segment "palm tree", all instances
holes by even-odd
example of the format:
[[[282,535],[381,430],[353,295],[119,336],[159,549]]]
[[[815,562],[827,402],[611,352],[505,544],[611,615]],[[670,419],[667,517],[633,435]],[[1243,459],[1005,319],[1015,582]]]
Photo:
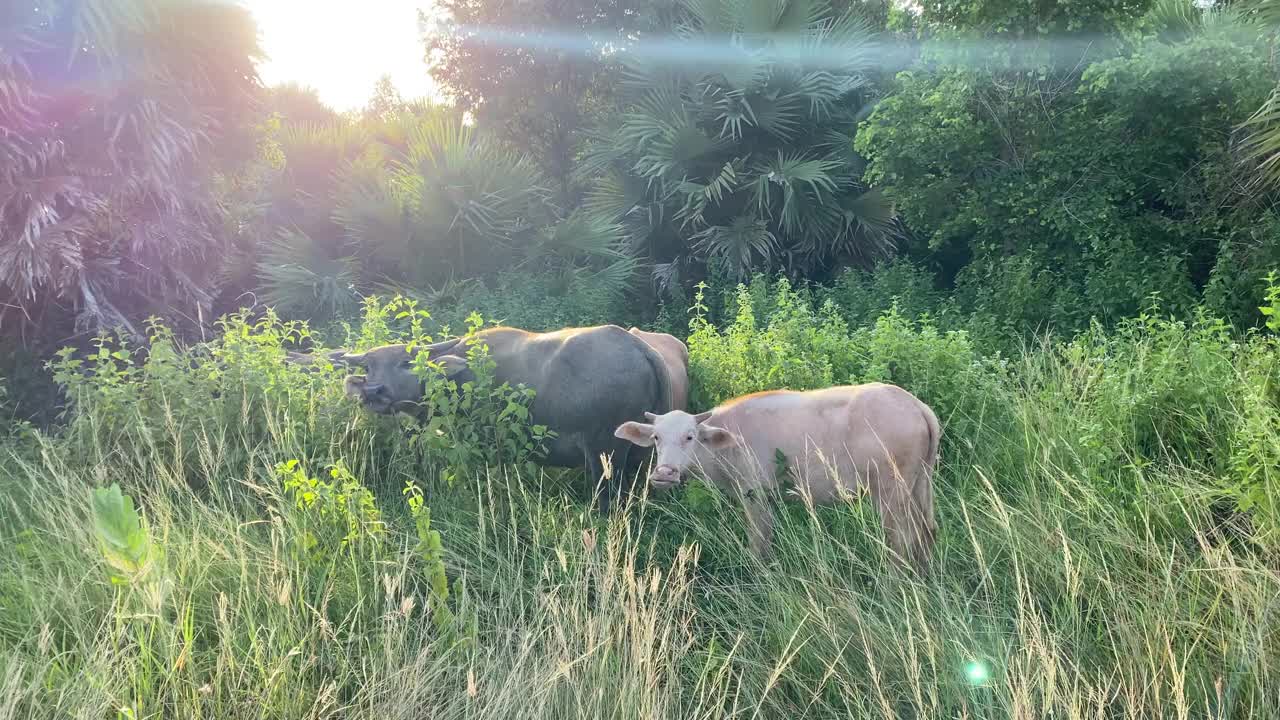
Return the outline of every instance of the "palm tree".
[[[582,171],[595,177],[586,208],[623,225],[633,250],[652,259],[660,282],[674,282],[691,261],[717,259],[739,276],[757,267],[781,266],[796,272],[812,272],[839,260],[870,260],[890,251],[897,227],[890,203],[859,183],[860,161],[852,151],[852,138],[875,51],[874,34],[855,11],[837,15],[824,0],[686,0],[669,24],[674,43],[649,44],[643,40],[624,51],[623,112],[614,124],[597,133]]]
[[[324,320],[354,308],[362,292],[431,296],[428,290],[517,268],[559,278],[566,289],[588,284],[614,296],[628,286],[636,264],[622,247],[620,228],[615,224],[576,214],[567,216],[550,202],[545,180],[530,159],[515,154],[479,135],[456,111],[408,104],[393,113],[349,123],[287,127],[279,135],[285,165],[270,196],[268,212],[276,230],[261,242],[256,270],[264,292],[260,299],[288,313]]]
[[[1273,189],[1280,186],[1280,83],[1264,103],[1244,125],[1250,131],[1242,144],[1246,160],[1257,164],[1257,180]],[[1273,44],[1280,28],[1280,0],[1253,0],[1242,4],[1251,18],[1262,31],[1272,38]]]
[[[76,3],[3,3],[0,9],[0,320],[15,314],[28,321],[58,310],[70,311],[81,328],[120,326],[133,330],[133,320],[157,308],[179,307],[196,316],[209,299],[209,283],[221,240],[210,183],[217,159],[212,148],[243,150],[251,146],[236,130],[256,99],[256,29],[246,9],[215,0],[88,0]]]

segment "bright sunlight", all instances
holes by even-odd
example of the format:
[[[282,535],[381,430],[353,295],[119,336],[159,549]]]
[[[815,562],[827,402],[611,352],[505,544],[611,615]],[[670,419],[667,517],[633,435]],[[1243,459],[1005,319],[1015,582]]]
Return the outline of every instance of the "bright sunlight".
[[[430,0],[367,0],[363,2],[346,2],[339,0],[242,0],[257,20],[263,49],[269,58],[259,67],[263,82],[268,85],[292,82],[315,88],[323,101],[340,111],[360,107],[368,100],[379,77],[387,73],[405,99],[432,95],[433,86],[423,59],[423,51],[418,29],[418,10],[431,7]]]

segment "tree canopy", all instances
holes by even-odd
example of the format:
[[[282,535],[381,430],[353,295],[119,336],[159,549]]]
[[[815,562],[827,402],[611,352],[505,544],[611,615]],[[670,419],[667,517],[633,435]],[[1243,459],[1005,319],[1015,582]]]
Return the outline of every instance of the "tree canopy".
[[[224,242],[210,180],[220,165],[242,159],[254,145],[241,122],[255,112],[258,84],[254,63],[259,55],[254,24],[245,8],[212,0],[119,0],[112,2],[7,4],[0,12],[0,35],[5,38],[0,60],[0,204],[0,321],[31,323],[60,307],[74,314],[78,327],[120,324],[132,328],[148,311],[165,306],[197,317],[210,301],[210,279]]]

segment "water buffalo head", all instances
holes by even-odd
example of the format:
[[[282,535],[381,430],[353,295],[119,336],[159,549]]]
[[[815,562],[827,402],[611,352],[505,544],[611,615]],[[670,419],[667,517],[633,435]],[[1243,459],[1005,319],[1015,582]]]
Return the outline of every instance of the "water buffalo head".
[[[423,380],[414,372],[414,361],[418,353],[426,352],[428,359],[442,366],[446,375],[451,378],[466,381],[462,376],[470,372],[458,338],[431,345],[410,347],[404,344],[395,344],[380,346],[358,354],[337,351],[330,356],[335,363],[362,368],[364,375],[348,375],[343,382],[346,395],[361,402],[365,409],[380,414],[399,412],[415,414],[420,410],[424,394]],[[452,354],[456,348],[460,354]]]
[[[651,423],[626,422],[617,428],[615,436],[643,447],[657,446],[656,461],[648,479],[654,489],[667,489],[684,481],[690,468],[708,461],[713,453],[732,447],[741,439],[729,431],[706,423],[713,411],[693,415],[677,410],[659,416],[646,411],[645,416]]]

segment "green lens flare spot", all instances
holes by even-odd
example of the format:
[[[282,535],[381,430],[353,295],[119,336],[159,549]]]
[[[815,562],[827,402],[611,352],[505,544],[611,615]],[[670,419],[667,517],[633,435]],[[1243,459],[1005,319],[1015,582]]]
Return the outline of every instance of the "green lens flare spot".
[[[991,675],[990,669],[986,663],[978,660],[973,660],[965,664],[964,671],[967,680],[971,685],[978,686],[984,685],[988,683]]]

